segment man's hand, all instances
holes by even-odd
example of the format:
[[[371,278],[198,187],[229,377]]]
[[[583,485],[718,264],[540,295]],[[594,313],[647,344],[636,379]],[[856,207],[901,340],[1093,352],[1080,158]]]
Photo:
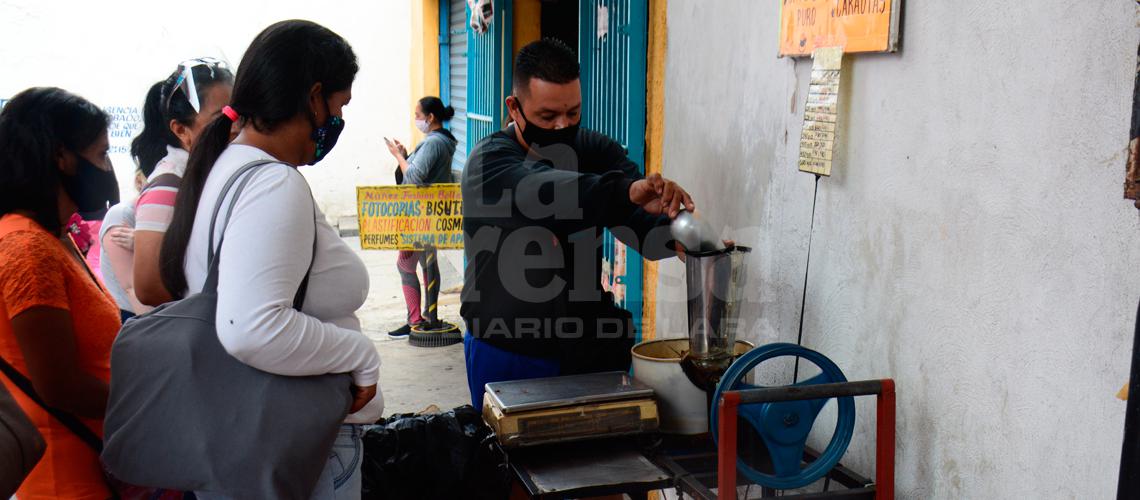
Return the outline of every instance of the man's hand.
[[[353,385],[351,391],[353,398],[352,406],[350,408],[349,413],[356,413],[365,407],[377,394],[377,385],[373,385],[365,387],[361,387]]]
[[[398,140],[394,139],[390,139],[385,137],[384,140],[391,154],[399,158],[407,158],[408,154],[406,148]]]
[[[108,235],[115,244],[125,250],[133,251],[134,247],[134,229],[122,226],[116,226],[109,231]]]
[[[629,199],[648,213],[656,215],[665,214],[671,219],[676,217],[682,206],[689,211],[695,210],[695,206],[689,194],[675,182],[664,178],[659,174],[654,173],[641,180],[636,181],[630,185]]]

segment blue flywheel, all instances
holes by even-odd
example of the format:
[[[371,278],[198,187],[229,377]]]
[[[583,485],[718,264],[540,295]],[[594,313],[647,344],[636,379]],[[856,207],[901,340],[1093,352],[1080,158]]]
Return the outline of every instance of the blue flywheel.
[[[739,415],[750,424],[766,445],[773,465],[774,475],[760,472],[738,458],[737,467],[745,477],[757,484],[776,489],[793,489],[809,485],[826,475],[839,461],[846,451],[853,434],[855,415],[854,398],[849,396],[838,398],[838,416],[835,431],[830,442],[819,458],[801,468],[807,438],[820,411],[831,398],[811,400],[745,404],[739,405]],[[818,352],[791,343],[773,343],[756,348],[744,354],[733,363],[721,378],[714,395],[709,422],[713,440],[718,440],[718,403],[725,391],[760,388],[743,381],[746,375],[764,361],[779,357],[797,357],[810,361],[821,369],[821,374],[794,385],[807,385],[846,382],[846,378],[836,364]]]

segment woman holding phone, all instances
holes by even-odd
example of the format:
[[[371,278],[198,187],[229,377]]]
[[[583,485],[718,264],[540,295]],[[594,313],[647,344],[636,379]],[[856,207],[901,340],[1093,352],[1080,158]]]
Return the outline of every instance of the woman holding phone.
[[[389,151],[398,161],[397,184],[424,186],[439,183],[455,183],[450,167],[458,140],[442,124],[454,117],[455,111],[451,106],[446,106],[438,97],[429,96],[419,99],[414,112],[416,128],[427,135],[410,155],[399,141],[385,138]],[[426,244],[421,250],[400,250],[396,260],[408,312],[406,324],[388,333],[391,338],[403,338],[409,335],[413,326],[422,326],[431,331],[439,327],[437,304],[440,284],[440,275],[436,247]],[[423,268],[427,308],[421,312],[421,291],[419,279],[416,272],[417,263]]]

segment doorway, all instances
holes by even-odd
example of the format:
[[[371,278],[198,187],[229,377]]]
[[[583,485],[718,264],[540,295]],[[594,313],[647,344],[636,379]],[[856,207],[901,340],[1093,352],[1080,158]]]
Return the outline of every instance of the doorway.
[[[577,53],[579,44],[578,38],[579,30],[579,5],[577,0],[543,0],[541,7],[541,37],[546,38],[552,38],[563,42]]]
[[[648,0],[543,0],[541,4],[541,37],[560,39],[579,54],[583,99],[583,126],[605,134],[621,143],[630,158],[645,173],[646,94],[648,29]],[[607,230],[603,244],[602,287],[614,294],[619,305],[632,313],[639,338],[642,332],[643,264],[641,256],[616,239]]]

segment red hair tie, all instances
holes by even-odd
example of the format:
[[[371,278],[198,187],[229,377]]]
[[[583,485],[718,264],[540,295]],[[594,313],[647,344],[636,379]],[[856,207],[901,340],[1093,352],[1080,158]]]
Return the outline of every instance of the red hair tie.
[[[228,118],[233,122],[237,122],[239,120],[240,116],[232,107],[227,105],[227,106],[223,107],[221,112]]]

